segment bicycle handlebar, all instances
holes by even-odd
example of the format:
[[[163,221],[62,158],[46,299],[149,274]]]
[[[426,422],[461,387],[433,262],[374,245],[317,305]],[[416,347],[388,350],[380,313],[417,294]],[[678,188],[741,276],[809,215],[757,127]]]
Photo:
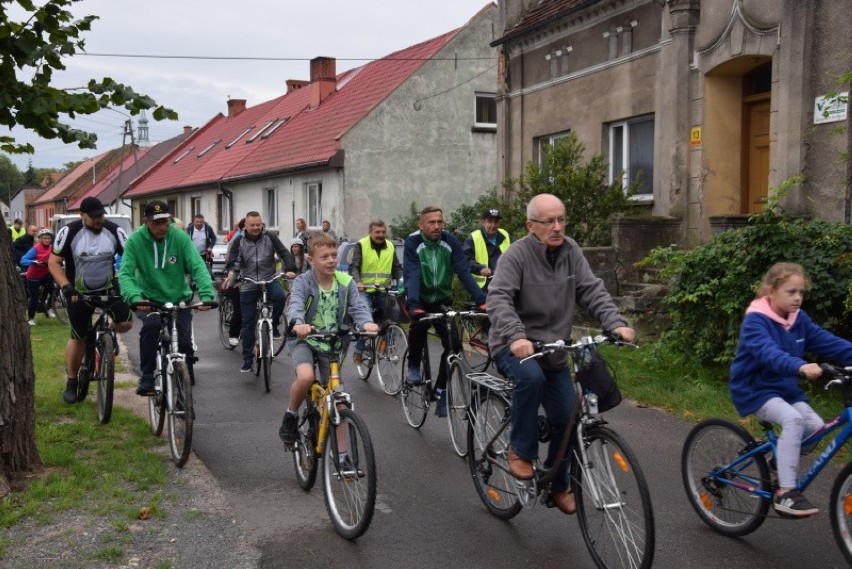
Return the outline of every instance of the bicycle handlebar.
[[[196,310],[204,307],[217,308],[220,303],[213,301],[207,301],[190,304],[189,305],[182,301],[176,304],[168,302],[166,303],[159,303],[155,301],[147,300],[142,300],[132,304],[131,307],[134,311],[145,307],[149,308],[152,312],[162,313],[183,310]]]
[[[827,390],[834,385],[838,385],[843,386],[852,383],[852,366],[848,367],[840,367],[825,363],[819,365],[828,379],[823,389]]]
[[[272,276],[269,280],[256,280],[246,276],[239,276],[239,280],[240,279],[259,286],[268,285],[282,277],[286,280],[293,280],[291,279],[286,279],[286,273],[279,272]]]
[[[626,346],[638,348],[637,344],[624,341],[619,335],[611,331],[603,331],[602,333],[593,337],[589,336],[583,336],[578,341],[569,344],[561,339],[551,343],[539,342],[540,341],[533,342],[533,347],[536,352],[532,355],[525,358],[521,359],[519,363],[523,363],[528,360],[537,359],[557,351],[577,351],[592,345],[598,345],[606,343],[611,343],[618,346]]]
[[[415,316],[412,312],[412,319],[417,322],[424,322],[452,318],[456,316],[470,316],[474,317],[487,318],[487,313],[477,310],[473,310],[457,311],[452,309],[448,309],[443,312],[436,312],[432,313],[428,312],[424,312],[419,316]]]

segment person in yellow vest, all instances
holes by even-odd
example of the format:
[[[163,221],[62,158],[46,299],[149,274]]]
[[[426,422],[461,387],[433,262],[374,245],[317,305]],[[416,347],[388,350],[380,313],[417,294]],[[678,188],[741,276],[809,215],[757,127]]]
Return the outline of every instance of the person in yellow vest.
[[[11,235],[11,242],[13,243],[19,238],[23,236],[26,232],[23,226],[23,221],[17,217],[13,222],[13,226],[9,228]]]
[[[490,208],[484,211],[482,217],[482,224],[480,228],[470,234],[462,247],[470,260],[470,271],[477,285],[486,292],[500,256],[507,250],[511,242],[508,232],[500,228],[500,213],[498,209]]]
[[[349,272],[356,284],[358,290],[366,304],[373,311],[373,321],[379,323],[386,316],[382,313],[387,293],[376,288],[389,289],[393,282],[398,280],[402,274],[401,265],[395,253],[395,247],[387,238],[387,226],[384,221],[376,219],[370,222],[367,236],[358,241],[358,246],[354,248]],[[364,341],[359,338],[354,347],[353,360],[355,364],[361,364]]]

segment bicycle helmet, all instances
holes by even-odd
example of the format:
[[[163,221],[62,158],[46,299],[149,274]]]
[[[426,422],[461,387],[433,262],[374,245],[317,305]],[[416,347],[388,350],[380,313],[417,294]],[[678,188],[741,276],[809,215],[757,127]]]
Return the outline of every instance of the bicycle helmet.
[[[52,237],[54,236],[53,232],[49,229],[48,228],[44,228],[40,230],[39,230],[36,237],[40,238],[45,235],[49,235]]]

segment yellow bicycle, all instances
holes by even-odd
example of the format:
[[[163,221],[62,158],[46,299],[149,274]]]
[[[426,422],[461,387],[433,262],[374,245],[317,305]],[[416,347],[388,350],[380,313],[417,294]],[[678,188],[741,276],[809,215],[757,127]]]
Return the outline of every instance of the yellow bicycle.
[[[299,409],[297,438],[293,450],[294,465],[299,485],[306,491],[312,488],[316,480],[319,462],[323,463],[323,483],[326,507],[336,531],[345,539],[355,539],[367,530],[372,520],[376,497],[376,469],[372,442],[365,421],[355,413],[350,395],[342,391],[339,371],[346,338],[353,335],[349,330],[317,331],[307,337],[329,342],[331,349],[327,352],[314,354],[315,379],[309,395]],[[320,364],[328,362],[328,368]],[[327,377],[321,372],[328,370]]]

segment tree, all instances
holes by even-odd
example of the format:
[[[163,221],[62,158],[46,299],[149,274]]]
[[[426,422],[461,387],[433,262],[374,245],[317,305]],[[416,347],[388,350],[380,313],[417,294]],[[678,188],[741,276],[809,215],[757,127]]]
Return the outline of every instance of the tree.
[[[0,154],[0,199],[10,205],[11,199],[18,191],[22,186],[24,182],[24,176],[7,155]]]
[[[155,119],[178,118],[174,111],[156,105],[152,99],[108,78],[89,81],[86,89],[70,91],[51,86],[52,71],[64,69],[63,58],[71,57],[85,47],[80,34],[88,31],[96,17],[90,15],[76,21],[67,9],[79,0],[47,0],[38,7],[30,0],[0,0],[0,106],[0,124],[10,128],[20,126],[48,139],[58,138],[67,143],[75,143],[82,148],[95,148],[95,134],[73,129],[59,121],[64,117],[92,114],[111,105],[122,106],[132,114],[151,108]],[[35,442],[34,376],[29,333],[21,308],[24,304],[23,286],[11,258],[10,234],[4,221],[0,219],[0,287],[0,298],[0,367],[0,497],[9,492],[11,482],[21,479],[23,474],[40,469],[41,461]],[[0,150],[12,153],[33,153],[30,144],[17,144],[12,136],[0,136]],[[9,20],[8,8],[25,11],[27,18],[20,22]]]
[[[61,89],[51,85],[54,70],[65,70],[64,59],[84,50],[85,43],[80,34],[89,31],[97,16],[87,16],[76,21],[67,8],[82,0],[49,0],[37,8],[32,0],[0,0],[0,76],[4,77],[0,85],[0,124],[11,128],[18,126],[31,130],[46,139],[58,138],[67,143],[76,143],[81,148],[96,148],[96,134],[72,128],[60,121],[65,117],[73,119],[77,115],[88,115],[111,106],[122,106],[134,116],[143,110],[153,109],[152,115],[155,120],[177,119],[177,115],[173,110],[160,106],[151,98],[137,93],[131,88],[106,77],[100,80],[90,80],[85,89]],[[13,136],[0,136],[0,150],[11,153],[34,153],[33,145],[16,143]],[[8,11],[18,4],[29,16],[25,21],[10,21]]]

